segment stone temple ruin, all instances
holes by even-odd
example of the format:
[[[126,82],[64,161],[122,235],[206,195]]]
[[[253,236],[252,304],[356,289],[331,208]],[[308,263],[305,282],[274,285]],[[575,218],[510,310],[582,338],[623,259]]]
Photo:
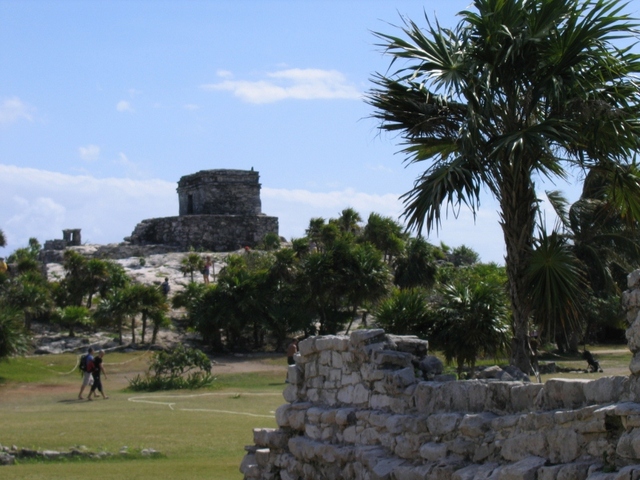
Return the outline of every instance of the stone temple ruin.
[[[212,251],[234,251],[246,246],[254,247],[269,233],[278,234],[278,218],[264,215],[261,211],[259,172],[252,170],[213,169],[205,170],[189,175],[183,176],[178,183],[179,209],[179,216],[143,220],[125,240],[134,245],[164,245],[184,248],[200,248]]]
[[[254,445],[248,446],[240,468],[246,480],[490,480],[640,480],[640,274],[639,270],[628,276],[629,290],[623,294],[629,328],[626,335],[633,357],[629,376],[608,376],[596,380],[550,379],[543,384],[497,379],[453,381],[421,375],[422,359],[426,358],[428,343],[415,337],[386,335],[383,330],[356,330],[349,336],[328,336],[310,337],[300,342],[294,365],[288,366],[288,384],[284,392],[285,403],[276,410],[277,429],[254,429]]]

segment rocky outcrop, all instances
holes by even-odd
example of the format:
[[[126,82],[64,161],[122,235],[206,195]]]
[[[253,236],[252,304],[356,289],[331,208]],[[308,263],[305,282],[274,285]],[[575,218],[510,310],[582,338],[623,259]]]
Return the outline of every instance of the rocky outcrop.
[[[254,445],[249,446],[240,468],[246,479],[318,480],[323,479],[389,480],[436,479],[544,480],[559,479],[621,480],[640,478],[640,376],[640,345],[639,328],[640,297],[637,273],[629,277],[630,292],[624,295],[630,312],[629,342],[634,354],[631,376],[605,377],[592,381],[553,379],[543,384],[489,379],[447,382],[422,379],[421,363],[425,357],[427,343],[412,337],[392,337],[379,330],[356,331],[349,336],[312,337],[300,342],[295,365],[289,366],[285,403],[276,412],[277,429],[254,429]]]

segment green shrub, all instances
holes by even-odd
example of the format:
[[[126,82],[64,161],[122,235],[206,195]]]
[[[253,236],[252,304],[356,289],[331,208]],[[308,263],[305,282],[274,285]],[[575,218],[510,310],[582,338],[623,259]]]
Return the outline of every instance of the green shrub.
[[[144,376],[138,375],[129,381],[129,389],[136,391],[150,391],[184,389],[196,389],[210,385],[213,381],[211,374],[211,363],[208,357],[200,350],[179,345],[170,351],[161,351],[154,354],[150,362],[149,368]]]

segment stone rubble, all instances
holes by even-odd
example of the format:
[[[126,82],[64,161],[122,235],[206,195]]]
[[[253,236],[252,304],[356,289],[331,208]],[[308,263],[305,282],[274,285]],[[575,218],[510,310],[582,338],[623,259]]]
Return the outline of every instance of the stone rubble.
[[[283,393],[286,403],[276,410],[277,429],[254,429],[254,445],[248,446],[240,468],[246,480],[333,480],[338,478],[360,480],[553,480],[623,480],[640,479],[640,304],[640,270],[629,276],[629,290],[624,296],[630,326],[627,335],[633,356],[630,376],[604,377],[593,381],[552,379],[543,384],[490,378],[461,381],[436,381],[438,365],[430,367],[432,380],[424,381],[428,342],[416,338],[386,335],[383,330],[358,330],[347,336],[314,336],[300,342],[295,364],[288,368],[288,385]]]

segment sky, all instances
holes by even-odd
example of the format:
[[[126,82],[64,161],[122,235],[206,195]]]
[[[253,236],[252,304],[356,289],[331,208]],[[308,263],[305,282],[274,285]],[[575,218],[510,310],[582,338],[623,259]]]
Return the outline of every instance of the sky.
[[[399,197],[410,189],[422,171],[418,165],[405,165],[398,136],[380,133],[372,108],[363,99],[376,72],[386,73],[391,58],[384,56],[373,32],[398,34],[402,15],[425,25],[424,14],[448,27],[458,23],[457,13],[470,5],[470,1],[308,0],[192,0],[188,1],[150,0],[74,1],[0,0],[0,224],[9,244],[0,253],[4,257],[34,237],[41,241],[62,238],[62,229],[81,228],[83,243],[120,243],[142,219],[178,215],[177,182],[182,176],[209,169],[252,169],[260,172],[262,212],[279,218],[280,235],[288,239],[302,237],[311,217],[336,218],[347,206],[356,209],[365,220],[372,211],[398,220],[404,208]],[[472,247],[485,262],[504,263],[504,244],[493,199],[485,195],[475,217],[466,209],[450,213],[438,231],[428,234],[431,243]]]

